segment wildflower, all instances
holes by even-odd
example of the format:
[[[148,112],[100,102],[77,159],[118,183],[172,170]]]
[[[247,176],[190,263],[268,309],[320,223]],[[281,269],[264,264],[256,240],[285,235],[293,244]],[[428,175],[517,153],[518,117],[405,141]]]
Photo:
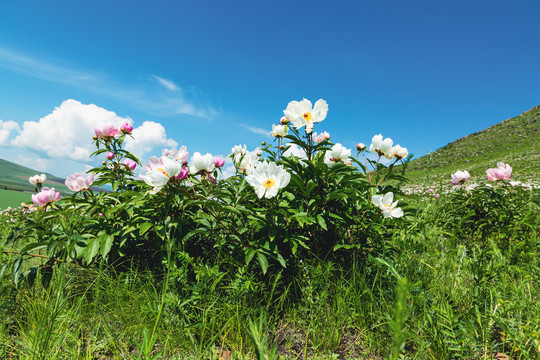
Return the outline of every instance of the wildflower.
[[[115,156],[113,152],[109,151],[108,153],[107,151],[106,158],[110,160],[114,158],[114,156]]]
[[[373,204],[381,209],[384,217],[387,218],[391,217],[392,218],[398,218],[403,216],[404,214],[401,208],[396,207],[398,202],[398,201],[393,202],[393,198],[394,194],[391,192],[389,192],[383,196],[381,195],[374,195],[372,199]]]
[[[497,164],[497,168],[491,168],[487,170],[486,169],[487,178],[491,181],[506,180],[510,179],[511,175],[513,169],[507,164],[502,163],[504,162],[498,162]]]
[[[179,180],[183,180],[183,179],[187,178],[189,172],[187,167],[185,166],[183,166],[180,172],[174,177]]]
[[[192,164],[189,171],[193,174],[199,173],[200,172],[211,173],[215,168],[213,155],[209,153],[202,155],[198,152],[195,152],[192,158]]]
[[[224,166],[225,162],[225,160],[217,156],[214,156],[214,164],[216,168],[222,168]]]
[[[55,192],[55,188],[43,188],[41,192],[32,196],[32,202],[33,202],[35,206],[42,207],[46,206],[55,202],[59,200],[60,196],[60,192]]]
[[[313,128],[313,124],[322,121],[326,118],[328,110],[328,104],[322,99],[320,99],[316,102],[314,107],[312,107],[312,103],[306,99],[301,100],[303,101],[291,101],[283,112],[286,118],[294,125],[296,129],[306,126],[306,133],[310,133]]]
[[[328,140],[330,139],[330,135],[329,133],[325,131],[325,132],[318,134],[316,133],[318,132],[313,133],[312,138],[312,140],[316,143],[320,143],[326,140]]]
[[[40,174],[42,175],[35,175],[31,177],[28,179],[31,184],[35,185],[44,183],[45,179],[46,181],[46,175],[44,174]]]
[[[174,149],[163,149],[162,151],[162,155],[176,160],[181,163],[185,161],[186,161],[189,156],[189,152],[187,150],[186,146],[181,146],[178,150]]]
[[[383,140],[383,136],[381,134],[377,134],[379,135],[375,135],[372,139],[372,142],[370,146],[370,152],[375,153],[376,153],[380,156],[384,156],[386,157],[391,156],[391,158],[393,158],[392,147],[393,143],[392,139],[388,138],[387,138]]]
[[[330,167],[339,162],[343,163],[347,162],[351,154],[351,150],[344,147],[339,143],[333,145],[331,151],[326,151],[325,156],[324,162]]]
[[[233,152],[232,157],[236,167],[242,171],[251,171],[254,167],[258,160],[260,155],[260,149],[256,148],[255,150],[250,152],[246,151],[245,146],[242,148],[242,152],[238,152],[234,153],[235,148],[233,148]]]
[[[180,171],[180,164],[175,161],[167,157],[163,157],[158,160],[160,160],[160,165],[154,158],[151,166],[159,166],[148,171],[145,175],[140,177],[145,181],[146,184],[154,188],[149,193],[154,194],[158,192],[166,185],[170,178],[176,177]]]
[[[274,125],[273,123],[272,128],[272,130],[271,135],[277,138],[282,138],[286,136],[288,132],[288,126],[286,125]]]
[[[396,145],[392,148],[392,152],[395,157],[399,160],[400,160],[407,157],[408,156],[408,152],[407,148],[401,147],[400,145]]]
[[[459,170],[452,174],[451,177],[451,184],[454,185],[460,185],[464,183],[466,181],[470,179],[470,174],[465,170],[463,171]]]
[[[136,162],[130,159],[127,158],[123,160],[122,163],[123,164],[132,171],[136,168],[137,164]]]
[[[125,122],[120,128],[121,131],[126,134],[131,134],[133,130],[133,126],[127,122]]]
[[[290,180],[290,174],[280,164],[279,166],[272,162],[261,162],[246,178],[247,182],[254,187],[256,193],[259,198],[265,197],[266,198],[271,198],[277,195],[278,190],[287,186]]]
[[[97,125],[94,129],[95,134],[98,139],[108,139],[108,138],[116,136],[118,133],[118,129],[116,129],[112,123],[104,123],[106,124]]]
[[[82,174],[78,173],[74,173],[74,174],[68,176],[67,180],[65,181],[65,185],[71,190],[75,192],[81,191],[86,191],[90,187],[94,180],[94,178],[93,174],[89,174],[88,177],[85,178]]]

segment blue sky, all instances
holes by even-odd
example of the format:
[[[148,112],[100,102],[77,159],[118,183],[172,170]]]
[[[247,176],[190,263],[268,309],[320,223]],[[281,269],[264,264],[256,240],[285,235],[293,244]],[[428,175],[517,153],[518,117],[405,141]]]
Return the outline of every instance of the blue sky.
[[[141,126],[137,152],[144,157],[160,155],[162,147],[187,145],[189,151],[227,155],[233,145],[244,143],[251,149],[271,139],[263,133],[279,120],[290,100],[323,98],[330,104],[327,118],[314,129],[330,132],[332,140],[352,149],[358,141],[369,144],[373,135],[383,133],[419,157],[454,140],[509,118],[540,104],[540,1],[411,1],[261,2],[249,1],[67,1],[35,2],[0,0],[0,158],[64,176],[91,164],[80,155],[90,145],[92,120],[114,115],[132,120],[135,127]]]

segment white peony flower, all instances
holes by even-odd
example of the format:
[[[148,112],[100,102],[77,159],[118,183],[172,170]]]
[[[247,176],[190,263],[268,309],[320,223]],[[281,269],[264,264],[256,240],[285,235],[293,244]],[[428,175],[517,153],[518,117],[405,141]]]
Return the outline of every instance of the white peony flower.
[[[42,175],[35,175],[31,177],[28,179],[31,184],[35,185],[39,184],[43,184],[46,179],[46,175],[44,174],[40,174]]]
[[[170,178],[174,178],[179,173],[181,169],[181,165],[174,160],[166,156],[163,156],[159,159],[161,163],[153,169],[149,170],[145,175],[140,177],[145,181],[145,183],[154,188],[150,192],[152,195],[158,192],[166,185]],[[152,164],[157,165],[154,161]]]
[[[263,162],[253,169],[253,170],[246,178],[246,180],[250,185],[254,187],[256,193],[259,198],[265,197],[266,198],[271,198],[277,195],[278,190],[287,186],[290,180],[290,174],[280,164],[279,166],[272,162]]]
[[[328,140],[330,139],[330,135],[329,133],[325,131],[325,132],[318,134],[316,133],[318,132],[313,133],[312,138],[313,142],[318,143],[320,143],[326,140]]]
[[[383,196],[381,195],[374,195],[372,199],[373,204],[381,209],[385,218],[398,218],[403,216],[404,214],[401,208],[396,207],[398,202],[398,201],[393,202],[393,198],[394,194],[391,192],[389,192]]]
[[[310,134],[313,129],[313,124],[322,121],[326,118],[328,110],[328,104],[322,99],[320,99],[316,102],[314,108],[309,100],[305,99],[301,101],[291,101],[283,112],[286,118],[294,125],[296,129],[306,126],[306,133]]]
[[[381,134],[377,134],[379,135],[375,135],[372,139],[372,142],[370,146],[370,152],[375,153],[376,153],[380,156],[386,156],[384,157],[392,156],[389,158],[393,158],[392,147],[393,143],[392,139],[388,138],[387,138],[383,140],[383,136]]]
[[[392,152],[395,157],[399,159],[398,160],[405,158],[408,156],[408,152],[407,148],[401,147],[400,145],[396,145],[392,148]]]
[[[180,150],[172,149],[163,149],[162,151],[162,155],[170,158],[182,163],[188,159],[189,153],[187,150],[186,146],[183,146],[178,149]]]
[[[288,132],[288,126],[286,125],[274,125],[273,123],[272,128],[272,130],[271,135],[277,138],[282,138],[286,136]]]
[[[202,155],[198,152],[195,152],[191,160],[192,164],[190,167],[190,173],[195,174],[201,172],[211,173],[215,168],[214,160],[214,156],[209,153],[204,154],[206,155]]]
[[[255,167],[260,155],[260,151],[257,147],[254,151],[242,153],[238,153],[234,154],[234,158],[233,159],[235,164],[239,170],[244,171],[251,171]]]
[[[351,150],[344,147],[340,143],[336,143],[338,144],[333,145],[331,151],[326,151],[325,156],[324,162],[330,167],[339,162],[344,163],[348,162],[349,158],[351,154]]]

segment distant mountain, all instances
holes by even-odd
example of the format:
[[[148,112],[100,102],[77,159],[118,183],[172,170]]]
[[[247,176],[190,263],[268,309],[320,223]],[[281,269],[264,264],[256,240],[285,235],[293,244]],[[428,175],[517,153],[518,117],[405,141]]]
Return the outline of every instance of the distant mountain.
[[[28,180],[28,178],[34,175],[43,173],[2,159],[0,159],[0,189],[14,190],[19,191],[28,191],[33,192],[35,188]],[[65,179],[53,175],[45,172],[47,178],[44,184],[44,187],[54,187],[56,191],[60,191],[64,194],[70,193],[70,190],[64,185]]]
[[[440,183],[447,184],[450,180],[451,174],[458,170],[467,170],[475,181],[486,178],[485,169],[494,168],[499,161],[510,164],[513,168],[512,179],[535,183],[539,183],[540,167],[540,105],[534,107],[518,116],[505,120],[486,129],[463,137],[427,155],[410,162],[407,171],[407,175],[411,180],[412,184],[420,184],[427,180],[427,185],[434,186]]]

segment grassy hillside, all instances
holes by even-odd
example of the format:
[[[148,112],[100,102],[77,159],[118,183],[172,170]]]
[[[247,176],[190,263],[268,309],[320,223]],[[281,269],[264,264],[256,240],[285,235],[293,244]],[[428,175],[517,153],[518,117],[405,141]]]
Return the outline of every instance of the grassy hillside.
[[[474,181],[486,181],[486,169],[496,167],[496,163],[500,161],[510,164],[513,168],[512,179],[534,183],[538,182],[537,177],[540,171],[540,106],[536,106],[520,115],[503,121],[486,129],[461,138],[443,147],[432,153],[412,161],[409,165],[407,175],[413,184],[423,183],[427,178],[428,185],[435,186],[442,182],[444,184],[449,183],[451,174],[458,170],[467,170]]]
[[[20,191],[28,191],[33,192],[35,187],[28,180],[28,178],[34,175],[43,173],[2,159],[0,159],[0,189]],[[63,193],[68,193],[69,189],[64,184],[65,179],[53,175],[45,172],[47,179],[44,184],[45,187],[54,187],[57,191],[61,191]]]

